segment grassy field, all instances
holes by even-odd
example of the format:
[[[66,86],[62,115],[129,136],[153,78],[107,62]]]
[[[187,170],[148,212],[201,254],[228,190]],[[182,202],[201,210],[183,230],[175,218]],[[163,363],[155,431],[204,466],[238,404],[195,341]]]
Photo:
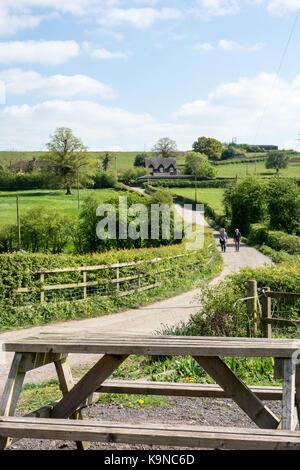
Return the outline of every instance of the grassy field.
[[[255,163],[249,163],[247,164],[243,163],[220,165],[216,166],[217,172],[217,177],[231,177],[235,178],[236,176],[241,177],[246,177],[248,173],[248,175],[252,175],[256,174],[265,177],[270,177],[276,175],[276,170],[272,169],[266,169],[264,161]],[[280,170],[280,175],[284,177],[300,178],[300,162],[290,162],[287,168]]]
[[[130,152],[109,152],[112,157],[109,167],[109,169],[120,172],[133,167],[135,156],[140,153],[145,153],[141,151],[132,151]],[[0,165],[3,164],[6,166],[11,162],[31,160],[35,157],[38,160],[47,160],[47,152],[25,152],[9,151],[5,152],[0,150]],[[97,159],[101,159],[105,154],[105,152],[99,152],[89,152]],[[184,164],[185,155],[179,155],[177,158],[177,164]],[[145,152],[150,158],[154,155],[150,152]]]
[[[66,190],[29,190],[31,191],[7,192],[0,192],[0,225],[10,223],[16,223],[16,195],[19,195],[19,203],[21,216],[28,210],[34,207],[40,206],[46,209],[49,207],[54,207],[60,212],[73,218],[76,218],[79,214],[77,198],[77,191],[73,191],[73,193],[70,197],[65,195]],[[89,193],[97,194],[100,202],[114,194],[118,194],[116,190],[108,188],[109,189],[80,190],[81,204]]]
[[[209,204],[219,215],[224,213],[222,201],[224,190],[223,188],[197,188],[197,202],[200,203]],[[195,199],[195,188],[172,188],[171,190],[172,194],[181,196],[185,197],[194,201]]]

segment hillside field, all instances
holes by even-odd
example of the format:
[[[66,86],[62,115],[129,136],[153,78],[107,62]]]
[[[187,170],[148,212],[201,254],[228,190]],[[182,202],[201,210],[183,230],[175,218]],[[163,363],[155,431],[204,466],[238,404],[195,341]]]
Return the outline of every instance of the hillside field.
[[[218,214],[223,214],[224,212],[222,201],[223,197],[224,189],[222,188],[197,188],[197,203],[209,204]],[[176,198],[176,195],[185,197],[194,201],[195,201],[195,188],[173,188],[170,190]]]
[[[25,214],[30,209],[39,206],[47,210],[48,207],[52,207],[58,210],[62,214],[69,216],[72,218],[77,218],[79,214],[77,198],[77,191],[74,189],[72,196],[65,196],[65,190],[28,190],[30,191],[8,192],[0,192],[0,226],[3,224],[16,223],[17,219],[16,210],[16,195],[19,195],[19,203],[21,216]],[[97,194],[100,202],[120,192],[110,188],[107,189],[81,190],[80,191],[81,206],[88,194],[92,193]]]

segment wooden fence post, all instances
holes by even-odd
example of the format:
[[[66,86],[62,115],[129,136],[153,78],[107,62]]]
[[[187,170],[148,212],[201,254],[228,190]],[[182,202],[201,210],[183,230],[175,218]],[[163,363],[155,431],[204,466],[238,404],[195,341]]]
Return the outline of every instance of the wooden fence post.
[[[262,307],[262,320],[272,319],[271,318],[271,298],[266,296],[263,296],[261,301]],[[265,323],[267,322],[262,321],[262,333],[263,337],[270,338],[272,338],[272,327],[270,323]],[[269,287],[266,287],[262,288],[265,292],[270,292],[270,288]]]
[[[119,267],[117,267],[116,270],[116,281],[117,279],[116,288],[116,295],[119,295],[120,286],[119,281],[119,276],[120,278],[119,273],[120,275],[119,271]]]
[[[258,327],[257,306],[257,300],[258,302],[257,293],[257,281],[255,280],[248,280],[247,283],[247,297],[251,297],[247,300],[247,312],[251,315],[253,315],[254,323],[253,332],[254,336],[257,336]]]
[[[45,297],[45,293],[43,289],[43,286],[41,285],[40,299],[40,303],[43,304],[44,302]],[[40,273],[40,280],[41,284],[44,284],[44,273]]]
[[[83,288],[83,299],[86,300],[87,296],[87,288],[86,284]],[[86,283],[87,281],[87,271],[85,270],[83,270],[83,283]]]

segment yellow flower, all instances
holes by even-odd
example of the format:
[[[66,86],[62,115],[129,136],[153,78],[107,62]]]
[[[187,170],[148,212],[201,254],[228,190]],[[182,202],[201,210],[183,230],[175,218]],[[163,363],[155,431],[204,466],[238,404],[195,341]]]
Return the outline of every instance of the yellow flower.
[[[144,404],[144,400],[140,400],[139,402],[140,404]]]

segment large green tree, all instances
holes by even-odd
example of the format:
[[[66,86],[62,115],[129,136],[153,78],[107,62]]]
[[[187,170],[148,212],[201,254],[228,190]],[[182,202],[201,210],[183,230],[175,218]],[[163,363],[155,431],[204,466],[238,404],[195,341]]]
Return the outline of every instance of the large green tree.
[[[208,158],[213,159],[220,159],[222,155],[222,143],[214,138],[200,137],[193,144],[193,149],[195,152],[204,153]]]
[[[279,173],[279,170],[287,167],[289,159],[289,154],[288,156],[287,152],[278,150],[279,151],[275,150],[269,152],[266,160],[265,165],[267,169],[272,169],[272,168],[276,169],[276,172]]]
[[[86,184],[95,173],[95,159],[87,153],[87,147],[83,145],[82,141],[78,138],[74,136],[71,129],[63,127],[58,127],[54,134],[50,136],[50,140],[46,145],[49,152],[49,159],[54,169],[57,181],[64,187],[66,188],[66,194],[68,195],[72,194],[72,186]]]
[[[251,224],[259,222],[263,220],[266,212],[266,194],[264,181],[254,176],[250,176],[237,183],[231,185],[224,191],[224,200],[226,216],[230,219],[232,229],[239,228],[242,234],[246,236],[248,233]]]
[[[270,228],[284,231],[288,233],[300,233],[300,189],[294,181],[290,179],[284,179],[276,176],[269,181],[266,192],[268,212],[270,220]]]
[[[189,175],[194,175],[198,178],[215,178],[216,174],[216,170],[208,161],[208,157],[204,154],[196,152],[188,152],[185,159],[185,173]]]

